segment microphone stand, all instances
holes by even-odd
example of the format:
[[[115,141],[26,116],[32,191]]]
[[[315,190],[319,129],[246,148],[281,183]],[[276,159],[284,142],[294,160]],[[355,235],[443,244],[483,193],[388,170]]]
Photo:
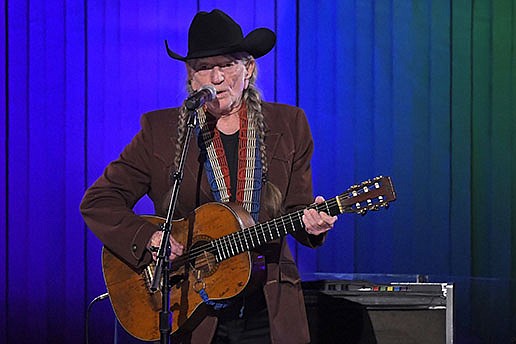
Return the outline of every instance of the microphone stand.
[[[166,221],[161,227],[163,231],[163,235],[158,252],[156,265],[151,286],[151,291],[156,291],[161,280],[162,306],[159,315],[160,344],[170,344],[171,326],[170,297],[171,285],[170,275],[172,271],[169,256],[171,252],[169,241],[172,229],[172,220],[175,209],[180,186],[183,176],[184,167],[191,137],[197,122],[197,108],[194,109],[188,108],[187,130],[184,144],[182,148],[179,165],[177,170],[173,175],[174,183],[172,187],[171,196]]]

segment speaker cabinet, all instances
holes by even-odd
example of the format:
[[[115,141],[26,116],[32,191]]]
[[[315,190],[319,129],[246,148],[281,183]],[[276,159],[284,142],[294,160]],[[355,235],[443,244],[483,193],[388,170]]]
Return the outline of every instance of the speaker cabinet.
[[[348,343],[367,344],[371,343],[386,344],[416,344],[453,343],[453,285],[445,283],[394,283],[387,285],[378,285],[367,282],[323,280],[319,281],[303,282],[305,301],[311,336],[313,344],[332,343]]]

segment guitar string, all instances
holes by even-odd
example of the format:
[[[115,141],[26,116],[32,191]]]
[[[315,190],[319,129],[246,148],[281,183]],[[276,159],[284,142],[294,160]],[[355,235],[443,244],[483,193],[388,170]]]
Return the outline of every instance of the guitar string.
[[[228,241],[227,254],[228,258],[233,256],[236,254],[230,254],[229,249],[234,244],[239,244],[243,247],[245,240],[249,239],[252,243],[252,239],[255,238],[255,241],[259,241],[259,237],[260,233],[265,239],[265,233],[270,232],[270,229],[264,229],[271,226],[275,228],[282,224],[284,228],[284,224],[289,222],[293,223],[293,220],[287,221],[296,215],[300,219],[294,220],[301,226],[302,222],[299,217],[304,210],[300,210],[293,213],[287,214],[280,217],[264,223],[258,224],[240,231],[234,232],[219,238],[213,240],[222,244],[222,241]],[[193,262],[201,253],[206,252],[216,255],[217,247],[212,245],[212,241],[196,247],[186,254],[175,259],[174,264],[181,266],[185,264]],[[338,196],[332,199],[319,204],[314,204],[304,209],[317,208],[328,208],[338,206],[337,197],[340,197],[346,199],[350,197]],[[237,254],[242,253],[236,246]],[[295,225],[292,229],[296,230]],[[288,229],[285,234],[289,233]],[[253,248],[258,246],[252,245]],[[222,247],[221,250],[225,250]],[[232,236],[235,238],[230,238]],[[265,242],[269,240],[264,240]]]
[[[219,238],[213,240],[218,241],[224,240],[236,243],[235,239],[236,240],[240,240],[239,244],[243,243],[242,239],[258,238],[260,235],[264,236],[269,230],[264,228],[269,226],[267,225],[273,225],[276,227],[287,222],[291,222],[293,221],[288,221],[290,218],[297,217],[299,218],[303,210],[292,213],[286,214],[280,217],[267,222],[255,225],[251,227],[245,228],[242,230],[231,233]],[[205,247],[212,247],[211,242],[201,246],[196,247],[197,251],[205,251]],[[332,203],[337,202],[334,200],[330,200],[326,203]],[[316,206],[321,206],[318,208],[323,208],[323,203]],[[194,254],[197,252],[193,250],[189,253]],[[232,236],[237,236],[240,238],[229,238]],[[313,208],[317,205],[313,205],[307,208]]]
[[[243,248],[245,243],[249,251],[249,246],[247,239],[251,241],[253,248],[258,246],[253,244],[253,237],[259,242],[260,233],[264,238],[264,243],[268,241],[265,235],[268,232],[273,235],[270,229],[271,224],[277,231],[279,223],[285,227],[285,220],[289,220],[293,231],[297,230],[292,219],[296,215],[299,219],[295,222],[302,225],[300,218],[302,210],[290,214],[286,214],[278,218],[261,224],[257,224],[251,227],[231,233],[194,248],[185,255],[176,258],[174,264],[181,265],[192,262],[203,252],[208,252],[216,256],[218,249],[227,254],[227,257],[219,257],[226,259],[246,251],[240,252],[238,244]],[[330,207],[340,206],[337,199],[346,200],[352,198],[367,192],[362,187],[357,189],[352,188],[346,192],[329,200],[319,204],[313,204],[304,209],[316,208],[314,209],[321,209],[325,207],[328,211]],[[217,244],[211,245],[214,241],[227,247],[217,247]],[[285,234],[289,233],[288,228]],[[339,208],[339,212],[343,213],[347,210],[341,212]]]
[[[227,257],[219,257],[226,259],[245,251],[240,252],[239,245],[243,248],[244,244],[250,249],[246,240],[249,239],[252,243],[254,238],[259,242],[260,233],[264,238],[264,242],[268,241],[265,236],[268,231],[271,235],[270,224],[277,230],[278,224],[285,226],[285,220],[290,220],[293,225],[293,218],[295,214],[298,218],[303,210],[296,212],[284,215],[276,219],[244,229],[240,231],[234,232],[201,245],[188,252],[186,255],[176,258],[176,264],[181,265],[192,262],[203,252],[208,252],[216,256],[218,248],[225,253],[227,253]],[[359,189],[351,189],[344,193],[334,198],[319,204],[313,204],[304,209],[314,208],[319,209],[339,206],[337,199],[346,200],[367,192],[362,188]],[[212,245],[213,241],[217,242],[227,247],[219,247]],[[295,226],[291,226],[294,232],[296,230]],[[302,224],[299,219],[296,223]],[[260,245],[251,245],[254,247],[261,246]],[[357,194],[352,194],[354,190]],[[285,234],[289,234],[288,229]],[[344,209],[342,213],[347,212]]]
[[[262,224],[258,224],[240,231],[234,232],[219,238],[213,240],[205,244],[196,247],[183,256],[176,258],[175,264],[181,265],[192,262],[205,251],[216,255],[216,251],[225,251],[227,258],[235,255],[230,252],[231,247],[238,243],[243,247],[245,240],[251,241],[251,243],[259,241],[258,237],[260,234],[264,235],[265,231],[264,227],[266,223]],[[277,226],[283,217],[283,216],[270,222],[275,222],[274,226]],[[219,242],[215,246],[211,245],[213,241]],[[239,238],[229,238],[236,235]],[[256,247],[256,245],[252,245],[250,246]],[[221,247],[222,245],[227,247]],[[237,253],[239,250],[237,247]]]
[[[297,231],[293,218],[295,214],[299,219],[295,221],[298,225],[302,225],[300,217],[302,210],[296,212],[284,215],[274,220],[259,224],[253,226],[218,238],[196,248],[190,251],[185,255],[177,258],[175,264],[181,266],[185,264],[193,262],[202,252],[208,252],[216,256],[219,250],[227,253],[227,257],[219,257],[226,259],[246,251],[239,251],[238,243],[242,249],[245,243],[249,251],[249,246],[247,239],[251,240],[252,248],[257,247],[253,243],[253,237],[259,242],[259,236],[261,233],[264,238],[264,243],[268,241],[264,234],[268,232],[273,235],[270,228],[272,226],[278,231],[278,224],[282,224],[285,228],[285,219],[289,220],[293,231]],[[367,192],[362,188],[358,189],[353,189],[349,190],[345,193],[319,204],[313,204],[304,209],[316,208],[317,210],[326,207],[327,211],[332,207],[339,206],[337,199],[345,200]],[[227,242],[226,248],[211,244],[214,241],[219,242],[219,245],[224,245],[224,242]],[[339,213],[343,213],[347,210],[339,210]],[[285,235],[289,233],[287,228]],[[274,234],[274,239],[281,237],[281,235],[276,238]]]

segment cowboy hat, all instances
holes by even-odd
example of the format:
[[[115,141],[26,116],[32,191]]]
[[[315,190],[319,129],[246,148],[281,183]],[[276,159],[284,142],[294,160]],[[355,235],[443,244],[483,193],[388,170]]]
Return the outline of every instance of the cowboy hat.
[[[216,9],[208,13],[203,11],[196,14],[191,23],[188,34],[188,55],[182,56],[172,51],[169,47],[167,41],[165,41],[168,54],[171,58],[183,61],[191,59],[221,55],[239,52],[247,52],[256,58],[260,57],[268,53],[274,47],[276,40],[276,35],[270,30],[266,28],[259,28],[252,31],[244,37],[240,26],[229,16],[220,10]]]

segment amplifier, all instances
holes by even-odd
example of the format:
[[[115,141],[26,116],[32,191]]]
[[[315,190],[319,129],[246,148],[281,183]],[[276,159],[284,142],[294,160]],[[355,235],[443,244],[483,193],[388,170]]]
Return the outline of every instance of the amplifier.
[[[409,343],[453,343],[454,338],[453,331],[454,318],[453,303],[453,297],[454,291],[453,284],[445,283],[401,283],[375,284],[367,281],[345,280],[318,280],[303,282],[303,287],[312,343],[374,343],[385,344],[396,343],[400,344]]]

